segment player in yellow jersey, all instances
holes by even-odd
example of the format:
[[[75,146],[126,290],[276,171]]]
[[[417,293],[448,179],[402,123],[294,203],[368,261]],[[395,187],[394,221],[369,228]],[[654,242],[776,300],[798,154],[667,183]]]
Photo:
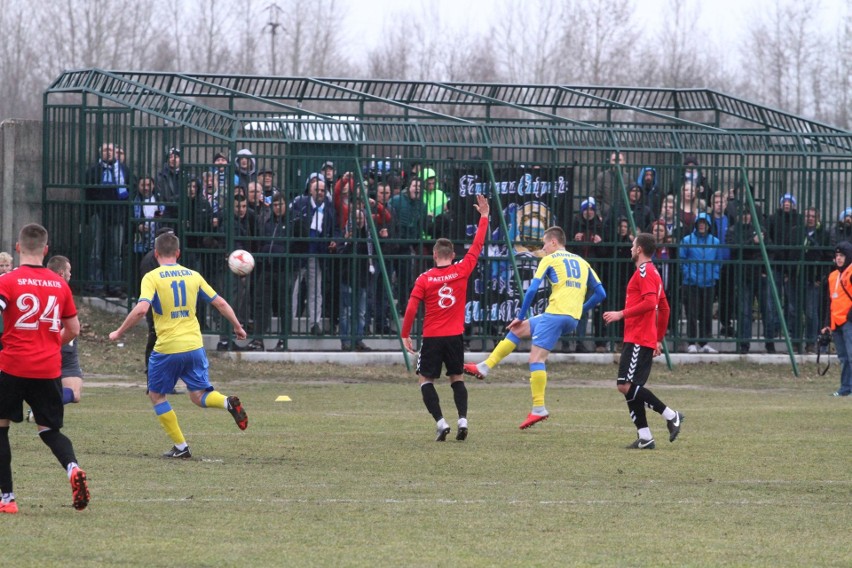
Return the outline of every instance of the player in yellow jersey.
[[[228,410],[241,430],[246,430],[248,423],[246,414],[238,397],[221,395],[209,382],[208,363],[195,310],[196,302],[199,298],[211,304],[230,322],[238,339],[245,339],[246,333],[229,304],[215,292],[200,274],[176,263],[180,255],[179,238],[173,233],[165,233],[155,239],[155,254],[160,266],[143,276],[139,301],[118,329],[110,333],[109,338],[114,341],[144,318],[149,309],[153,309],[154,326],[157,333],[157,340],[149,360],[148,383],[149,396],[160,423],[175,445],[164,457],[183,459],[191,459],[191,452],[166,395],[172,392],[178,379],[183,380],[193,403],[203,408],[220,408]]]
[[[507,325],[509,332],[495,348],[486,360],[478,364],[468,363],[464,365],[464,372],[479,379],[484,378],[490,370],[513,351],[522,339],[533,339],[529,356],[530,380],[533,409],[519,428],[526,429],[538,422],[545,420],[549,415],[544,403],[544,397],[547,379],[546,366],[547,357],[561,336],[573,332],[582,314],[592,309],[606,298],[606,292],[597,275],[583,258],[565,250],[565,232],[557,226],[546,230],[543,236],[543,250],[546,256],[541,259],[533,279],[525,293],[522,306],[516,318]],[[544,313],[526,319],[526,315],[541,284],[545,279],[551,287],[548,305]],[[592,293],[586,301],[587,290]]]

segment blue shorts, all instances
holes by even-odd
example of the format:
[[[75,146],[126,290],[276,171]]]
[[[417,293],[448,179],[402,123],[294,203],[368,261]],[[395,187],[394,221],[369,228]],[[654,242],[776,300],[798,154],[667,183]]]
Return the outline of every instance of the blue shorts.
[[[209,365],[204,348],[199,348],[188,352],[169,354],[165,354],[154,351],[150,355],[148,370],[148,388],[152,393],[167,394],[172,392],[179,378],[186,384],[188,391],[210,391],[215,390],[209,381],[208,369]]]
[[[571,334],[576,328],[579,321],[571,316],[547,313],[543,313],[535,316],[529,319],[531,339],[534,346],[551,351],[559,340],[561,336]]]

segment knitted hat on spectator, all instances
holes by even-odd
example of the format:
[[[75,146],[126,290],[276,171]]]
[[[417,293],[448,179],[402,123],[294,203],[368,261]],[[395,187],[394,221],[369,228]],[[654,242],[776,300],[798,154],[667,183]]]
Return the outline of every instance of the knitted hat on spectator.
[[[848,207],[840,213],[839,218],[839,222],[843,222],[844,221],[846,217],[852,217],[852,207]]]
[[[789,200],[794,208],[797,206],[797,202],[796,197],[789,193],[785,193],[780,199],[779,204],[779,206],[783,206],[784,202]]]
[[[324,182],[325,182],[325,174],[321,172],[314,172],[309,175],[307,180],[305,182],[305,196],[310,192],[311,186],[311,182],[318,178]]]
[[[840,269],[842,270],[849,266],[852,262],[852,244],[848,241],[842,241],[836,245],[835,249],[835,253],[842,253],[845,257],[845,261],[844,266]]]
[[[594,197],[590,196],[583,201],[580,206],[581,212],[585,212],[589,208],[596,211],[597,210],[596,201]]]

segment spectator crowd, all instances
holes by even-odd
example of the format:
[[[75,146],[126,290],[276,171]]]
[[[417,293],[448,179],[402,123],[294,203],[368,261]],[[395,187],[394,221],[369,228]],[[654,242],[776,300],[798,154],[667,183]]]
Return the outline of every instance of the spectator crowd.
[[[339,171],[330,159],[305,177],[304,187],[279,188],[273,160],[263,165],[249,149],[238,150],[232,161],[225,152],[216,153],[210,166],[185,171],[180,147],[169,148],[158,172],[131,172],[120,146],[103,143],[97,161],[85,171],[85,203],[88,228],[88,282],[91,293],[124,298],[134,293],[127,283],[140,281],[139,262],[152,249],[157,230],[172,226],[185,244],[183,263],[200,271],[217,290],[229,285],[235,311],[252,340],[240,348],[223,331],[217,349],[265,350],[264,338],[298,335],[339,337],[342,350],[370,351],[365,337],[393,334],[415,278],[428,267],[431,243],[439,236],[465,237],[451,232],[464,212],[437,165],[413,162],[402,168],[383,161],[361,172]],[[585,257],[612,293],[605,304],[620,305],[632,270],[631,245],[637,232],[650,232],[658,245],[654,259],[672,305],[670,329],[687,339],[678,347],[688,353],[717,353],[711,342],[726,338],[738,353],[749,353],[756,334],[769,354],[775,352],[775,341],[785,339],[771,285],[774,281],[788,331],[800,352],[813,353],[827,312],[826,277],[832,268],[833,250],[842,241],[852,242],[852,207],[845,208],[829,228],[817,207],[800,203],[794,192],[760,200],[766,212],[746,201],[740,184],[712,189],[696,158],[687,155],[673,183],[663,184],[657,166],[631,168],[624,153],[612,152],[607,168],[595,175],[587,190],[574,191],[575,218],[557,221],[568,234],[568,249]],[[597,353],[619,348],[606,339],[622,335],[616,326],[602,327],[601,306],[584,315],[572,340],[576,352],[588,352],[587,337],[592,335]],[[244,249],[256,255],[256,269],[246,277],[230,274],[223,259],[231,249]],[[286,348],[282,338],[273,349]],[[201,311],[199,318],[218,317]]]

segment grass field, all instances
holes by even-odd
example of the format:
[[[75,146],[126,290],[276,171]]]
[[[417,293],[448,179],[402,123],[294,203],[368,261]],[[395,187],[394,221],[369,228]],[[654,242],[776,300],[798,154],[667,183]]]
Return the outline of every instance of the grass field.
[[[852,517],[852,478],[849,455],[852,401],[827,396],[837,385],[837,368],[823,379],[806,369],[797,380],[784,367],[717,365],[680,367],[671,373],[656,368],[651,383],[659,397],[686,414],[682,438],[668,444],[664,421],[652,412],[649,417],[659,445],[655,452],[622,449],[636,436],[622,398],[613,387],[614,366],[551,365],[547,403],[552,419],[525,432],[516,428],[528,411],[529,395],[524,367],[499,367],[485,383],[469,382],[471,434],[466,442],[434,443],[434,424],[424,409],[413,377],[402,366],[353,368],[324,365],[241,364],[211,357],[214,383],[224,394],[239,394],[249,413],[250,429],[239,432],[227,412],[194,408],[185,396],[171,397],[194,454],[192,461],[168,461],[158,456],[172,445],[159,426],[145,396],[141,370],[142,331],[134,330],[123,350],[102,341],[110,321],[91,324],[80,348],[89,377],[82,404],[68,408],[65,427],[90,478],[92,501],[87,511],[74,512],[63,472],[29,425],[13,425],[10,437],[20,514],[0,516],[0,548],[6,566],[497,566],[850,566],[848,532]],[[437,385],[447,417],[453,416],[451,390],[444,382]],[[274,402],[278,395],[289,395],[293,402]]]

